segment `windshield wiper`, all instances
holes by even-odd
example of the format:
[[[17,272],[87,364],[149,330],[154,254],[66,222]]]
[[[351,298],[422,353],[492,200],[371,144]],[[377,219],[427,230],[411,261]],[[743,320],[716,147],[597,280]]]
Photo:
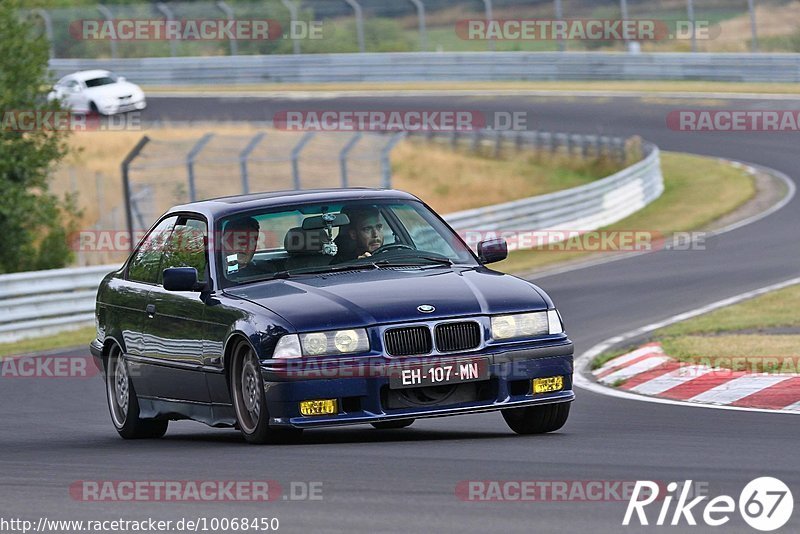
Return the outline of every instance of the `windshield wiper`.
[[[438,264],[450,266],[454,265],[454,262],[448,258],[440,257],[417,255],[412,257],[399,259],[395,261],[389,260],[380,260],[373,263],[378,267],[389,267],[393,266],[397,267],[408,266],[418,266],[420,263],[413,260],[420,260],[433,262]]]
[[[314,268],[299,269],[288,271],[279,271],[272,276],[272,279],[284,278],[289,278],[294,275],[311,274],[322,274],[336,272],[366,270],[377,269],[385,267],[410,267],[419,266],[420,262],[415,260],[430,261],[442,265],[451,266],[455,263],[448,258],[429,256],[415,256],[394,261],[386,259],[365,263],[337,265]]]
[[[321,274],[333,272],[338,272],[355,270],[376,269],[379,267],[374,263],[363,263],[365,264],[343,265],[328,266],[317,268],[312,268],[292,270],[291,273],[296,275],[301,274]],[[289,271],[281,271],[284,273],[289,277]]]

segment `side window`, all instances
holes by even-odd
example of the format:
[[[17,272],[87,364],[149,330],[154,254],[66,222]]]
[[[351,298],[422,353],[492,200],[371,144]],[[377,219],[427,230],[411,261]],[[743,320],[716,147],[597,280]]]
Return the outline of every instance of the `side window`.
[[[206,281],[207,261],[206,244],[208,235],[206,222],[198,219],[182,216],[178,220],[165,248],[158,279],[160,284],[164,269],[172,267],[194,267],[198,273],[198,281]]]
[[[177,220],[177,216],[166,218],[153,229],[145,238],[129,262],[127,278],[130,280],[153,284],[157,283],[159,276],[161,260],[171,232]]]

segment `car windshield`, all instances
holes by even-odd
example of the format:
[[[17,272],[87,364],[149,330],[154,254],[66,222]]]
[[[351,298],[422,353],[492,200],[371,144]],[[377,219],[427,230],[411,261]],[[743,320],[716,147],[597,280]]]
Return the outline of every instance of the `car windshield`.
[[[112,84],[116,83],[116,78],[111,76],[96,77],[98,78],[87,79],[85,82],[86,86],[89,88]]]
[[[477,266],[475,257],[454,232],[419,201],[366,201],[360,200],[340,203],[323,203],[286,206],[230,216],[220,221],[215,247],[224,287],[255,281],[345,270],[376,269],[395,266],[429,268],[456,265]]]

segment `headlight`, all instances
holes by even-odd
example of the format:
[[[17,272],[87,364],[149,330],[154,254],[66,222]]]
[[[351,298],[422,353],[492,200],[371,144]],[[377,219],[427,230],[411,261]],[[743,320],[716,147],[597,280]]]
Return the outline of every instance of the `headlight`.
[[[549,312],[535,312],[491,317],[491,326],[492,338],[498,340],[530,337],[552,333],[560,333],[560,329],[558,332],[551,332],[549,325]]]
[[[563,326],[559,312],[555,309],[551,309],[553,310],[548,310],[547,314],[549,326],[549,334],[556,334],[563,333]]]
[[[302,356],[300,342],[298,336],[295,334],[288,334],[280,338],[273,353],[273,358],[280,359],[300,358]]]
[[[299,337],[303,355],[311,356],[349,354],[363,352],[367,352],[370,348],[367,334],[365,329],[349,329],[345,330],[301,334]]]

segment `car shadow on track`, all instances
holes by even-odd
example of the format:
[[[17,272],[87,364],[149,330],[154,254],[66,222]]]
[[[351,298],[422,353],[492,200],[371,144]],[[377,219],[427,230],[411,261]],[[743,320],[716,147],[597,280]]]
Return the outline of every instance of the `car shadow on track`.
[[[349,429],[323,429],[307,430],[300,436],[284,443],[268,445],[270,447],[324,445],[338,444],[408,442],[458,441],[467,440],[506,439],[527,439],[523,436],[518,436],[510,432],[492,432],[470,431],[414,429],[380,430],[367,427],[360,427]],[[244,444],[245,441],[240,432],[232,432],[200,433],[169,433],[160,441],[173,442],[195,442]],[[542,440],[559,439],[559,434],[547,434],[527,437]]]

